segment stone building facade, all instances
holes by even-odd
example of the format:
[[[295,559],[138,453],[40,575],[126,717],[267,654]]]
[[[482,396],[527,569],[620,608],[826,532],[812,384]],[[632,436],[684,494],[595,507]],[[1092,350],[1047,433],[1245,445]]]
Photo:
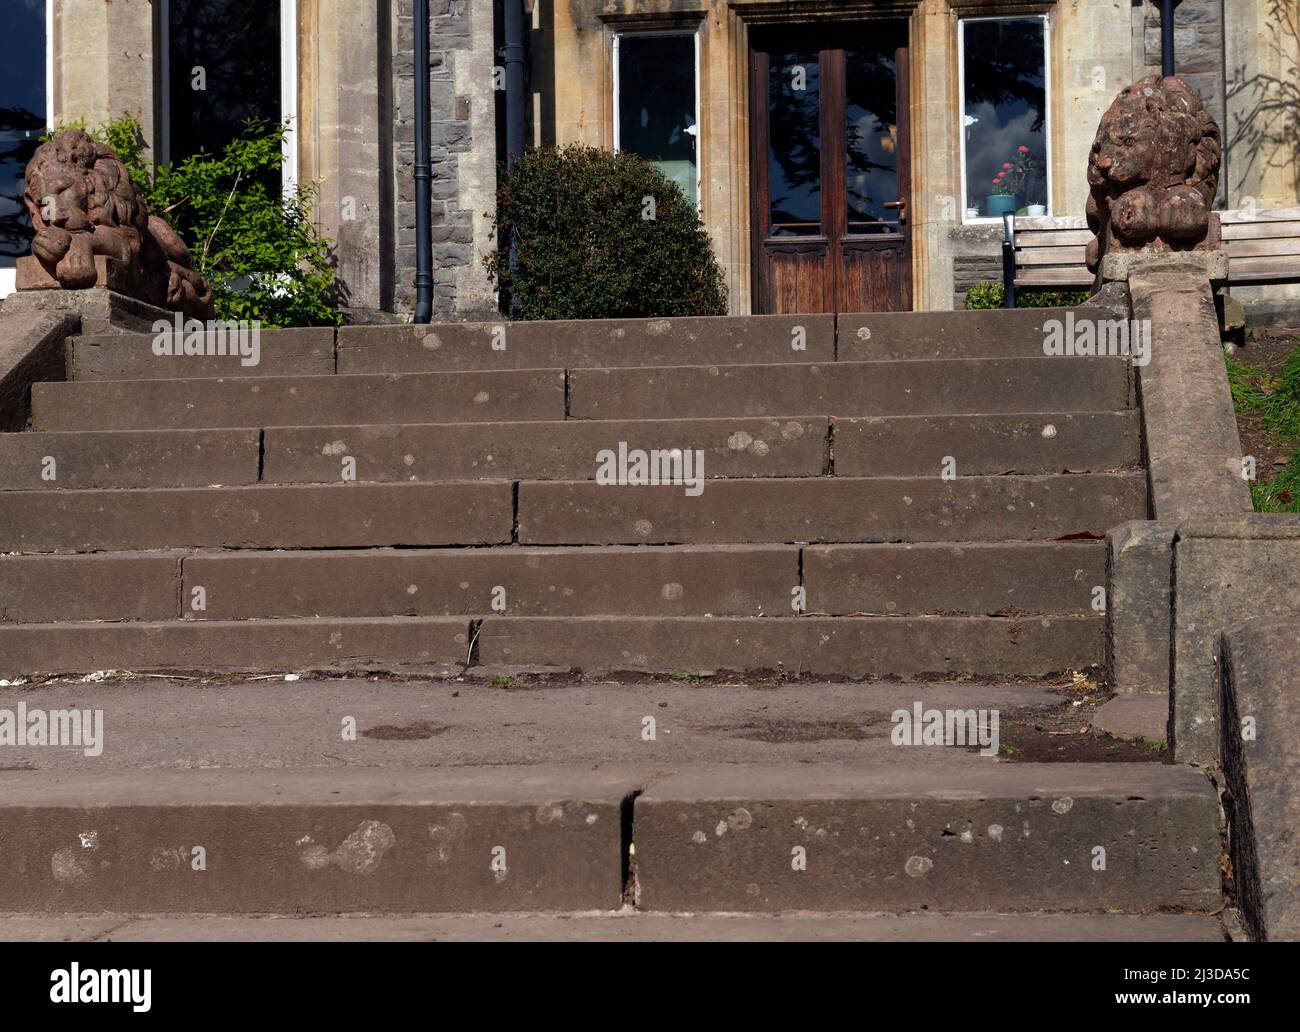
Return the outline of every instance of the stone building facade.
[[[1159,4],[1153,0],[524,0],[528,29],[528,134],[534,145],[578,143],[642,151],[696,197],[737,314],[789,306],[941,309],[959,305],[971,283],[998,277],[1000,158],[1010,169],[1025,146],[1029,166],[1010,195],[1020,210],[1072,216],[1084,211],[1087,154],[1099,118],[1119,89],[1159,67]],[[35,124],[100,123],[126,112],[142,120],[155,157],[177,159],[175,121],[190,109],[182,69],[204,46],[203,17],[236,33],[250,18],[279,41],[225,88],[259,93],[240,102],[292,120],[290,179],[316,185],[320,229],[335,242],[342,305],[353,320],[407,319],[413,307],[415,251],[412,0],[12,0],[25,18],[6,46],[46,54],[43,70],[33,58],[0,81],[0,107],[24,106],[27,127],[0,127],[3,141]],[[465,319],[494,314],[498,300],[482,260],[495,246],[493,218],[504,106],[499,70],[504,0],[430,0],[435,319]],[[1223,125],[1227,145],[1219,204],[1224,207],[1292,207],[1300,204],[1300,20],[1296,0],[1181,0],[1174,23],[1179,67]],[[1295,291],[1257,288],[1242,295],[1260,310],[1293,311]],[[22,140],[0,162],[0,194],[10,194]],[[0,290],[15,245],[0,238]],[[845,151],[843,162],[806,158],[818,148]],[[785,82],[812,74],[812,94]],[[44,72],[44,91],[17,87]],[[220,142],[222,107],[215,110],[212,142]]]

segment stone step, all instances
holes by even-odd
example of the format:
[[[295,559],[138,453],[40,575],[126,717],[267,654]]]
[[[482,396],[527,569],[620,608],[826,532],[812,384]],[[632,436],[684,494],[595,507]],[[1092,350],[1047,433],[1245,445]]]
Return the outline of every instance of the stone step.
[[[1122,361],[1092,358],[1033,357],[764,365],[573,369],[569,373],[569,415],[581,419],[652,419],[827,414],[835,416],[1002,414],[1049,412],[1116,411],[1132,405],[1128,366]]]
[[[775,911],[834,907],[959,910],[980,908],[1114,910],[1175,909],[1208,912],[1221,906],[1217,797],[1209,780],[1192,768],[1118,764],[986,764],[971,768],[959,783],[943,772],[894,769],[867,780],[841,768],[729,767],[679,772],[647,787],[636,800],[634,826],[640,906],[649,911]],[[807,869],[792,869],[800,847]]]
[[[258,483],[262,431],[254,427],[214,430],[169,430],[33,432],[0,435],[0,490],[36,490],[157,487],[203,487],[215,485],[250,485]]]
[[[1019,617],[520,617],[491,615],[481,622],[473,639],[478,665],[536,670],[554,668],[594,671],[782,671],[830,677],[989,675],[1045,676],[1099,664],[1104,657],[1102,618],[1083,614]],[[81,673],[102,669],[264,671],[268,670],[354,668],[394,670],[417,665],[463,663],[470,657],[468,618],[452,616],[241,620],[209,620],[0,624],[0,660],[9,676]]]
[[[1042,356],[1049,329],[1044,323],[1060,322],[1062,330],[1069,309],[993,309],[989,310],[886,313],[843,313],[838,316],[838,358],[842,361],[1018,357]],[[1075,326],[1080,326],[1086,321],[1110,321],[1115,317],[1109,312],[1084,305],[1071,311]]]
[[[799,583],[799,548],[790,546],[723,546],[658,548],[515,548],[302,552],[201,553],[184,559],[180,596],[189,600],[196,588],[203,588],[207,610],[184,614],[193,619],[450,615],[485,616],[495,612],[494,601],[519,616],[558,616],[791,615],[792,592]]]
[[[636,547],[222,551],[0,556],[0,623],[110,620],[232,620],[271,618],[491,615],[496,599],[513,616],[792,616],[793,590],[802,583],[810,613],[842,615],[995,615],[1089,613],[1096,586],[1104,584],[1104,549],[1101,542],[1066,543],[793,546],[739,545]],[[205,608],[193,608],[198,588]]]
[[[907,913],[669,914],[620,909],[603,913],[502,914],[498,913],[300,916],[292,913],[251,915],[129,914],[78,915],[19,913],[1,913],[7,941],[22,942],[177,942],[711,942],[1087,942],[1222,943],[1225,935],[1217,917],[1201,914],[936,913],[919,911]]]
[[[347,475],[363,482],[422,482],[478,479],[591,480],[600,468],[599,453],[627,449],[703,451],[707,478],[815,477],[831,471],[840,476],[979,475],[1105,471],[1137,467],[1141,456],[1137,410],[1113,412],[1003,416],[746,419],[624,420],[411,424],[169,430],[34,432],[0,435],[0,489],[30,490],[237,485],[258,483],[339,483]]]
[[[338,330],[338,370],[341,374],[415,372],[445,370],[565,368],[834,361],[835,351],[835,317],[831,315],[801,315],[654,319],[472,323],[419,326],[350,326]]]
[[[148,772],[59,778],[6,771],[0,821],[25,833],[0,839],[0,868],[25,873],[13,881],[7,905],[39,911],[138,909],[198,912],[296,911],[306,912],[612,909],[623,896],[620,811],[631,786],[626,777],[601,772],[533,767],[427,773],[381,769],[349,771],[232,771]],[[194,871],[195,848],[201,848],[206,870]],[[501,856],[504,872],[492,870],[494,856]]]
[[[1053,413],[1017,415],[911,416],[833,419],[834,472],[840,476],[900,476],[953,473],[959,476],[1012,473],[1031,474],[1091,472],[1135,468],[1141,463],[1141,426],[1137,409],[1115,412]]]
[[[1101,616],[1073,615],[1018,617],[740,617],[517,617],[490,616],[481,623],[476,641],[478,662],[487,667],[570,668],[588,671],[769,671],[833,677],[988,675],[1044,676],[1100,664],[1104,657],[1104,625]]]
[[[1099,589],[1104,612],[1105,542],[1088,540],[1063,543],[1032,542],[882,544],[809,546],[802,550],[802,583],[806,590],[808,612],[835,615],[996,615],[1082,613],[1093,611]]]
[[[713,419],[645,421],[595,421],[271,428],[265,434],[263,479],[274,483],[331,483],[340,480],[346,458],[354,459],[357,479],[368,481],[425,481],[490,477],[506,479],[594,479],[599,468],[598,454],[607,450],[617,455],[620,444],[649,452],[653,449],[703,451],[706,478],[815,477],[825,472],[829,462],[828,420],[824,417],[784,419]]]
[[[8,888],[7,908],[38,913],[392,913],[617,909],[630,873],[644,911],[928,911],[1211,912],[1220,908],[1218,801],[1211,782],[1194,769],[1151,762],[1029,764],[959,746],[894,745],[895,711],[969,709],[1003,714],[1003,739],[1020,745],[1035,723],[1076,711],[1070,696],[1043,684],[705,684],[548,680],[544,690],[452,677],[428,680],[126,680],[0,688],[0,708],[31,713],[75,710],[103,714],[94,743],[13,747],[0,798],[0,822],[17,832],[0,837],[0,869],[25,873]],[[795,846],[805,849],[806,871],[792,867]],[[645,736],[647,713],[655,715],[655,735]]]
[[[856,771],[841,767],[753,765],[685,769],[654,779],[616,771],[544,767],[466,768],[428,772],[383,769],[102,773],[77,776],[6,772],[0,820],[23,831],[0,838],[0,864],[25,876],[10,880],[6,906],[33,912],[322,913],[613,910],[624,900],[624,822],[635,845],[636,891],[641,909],[654,912],[905,911],[1143,911],[1162,908],[1206,914],[1221,906],[1217,799],[1207,779],[1193,769],[1147,764],[984,764],[953,772],[916,770]]]
[[[183,551],[169,552],[111,553],[80,555],[0,555],[0,623],[54,623],[62,621],[158,621],[180,617]]]
[[[204,343],[205,353],[175,354],[173,338],[150,334],[92,335],[70,338],[66,345],[67,379],[81,381],[332,375],[335,371],[335,330],[331,327],[259,329],[255,342],[251,334],[238,336],[232,342],[227,335],[223,354],[217,354],[221,341],[216,338]],[[198,339],[190,340],[191,351],[198,351]]]
[[[754,544],[812,542],[1035,540],[1104,534],[1109,527],[1146,516],[1145,483],[1139,472],[1036,477],[896,478],[812,478],[708,481],[696,497],[683,486],[611,486],[593,482],[543,481],[517,484],[501,481],[390,484],[268,485],[221,488],[165,488],[0,492],[0,552],[33,553],[148,550],[170,548],[293,548],[428,547],[505,544],[513,538],[526,545],[682,544]]]
[[[381,413],[392,423],[467,422],[557,419],[565,418],[565,374],[563,370],[505,370],[501,371],[428,373],[396,376],[278,376],[274,377],[36,383],[32,387],[33,430],[114,430],[326,425],[364,423]]]
[[[263,671],[365,667],[378,669],[466,663],[470,646],[469,620],[459,617],[341,619],[337,620],[293,619],[258,621],[61,622],[38,624],[0,624],[0,666],[6,677],[57,674],[80,674],[109,669],[188,671]]]
[[[0,552],[31,553],[121,551],[200,547],[247,548],[325,548],[502,544],[511,541],[513,518],[512,484],[505,482],[480,481],[431,484],[345,484],[326,486],[274,486],[121,490],[0,492]]]
[[[937,477],[723,480],[707,482],[695,498],[682,486],[611,487],[591,482],[522,482],[518,494],[518,542],[532,545],[1025,540],[1055,539],[1078,534],[1099,536],[1118,523],[1147,517],[1144,476],[1136,472],[1069,476],[963,477],[948,482]]]

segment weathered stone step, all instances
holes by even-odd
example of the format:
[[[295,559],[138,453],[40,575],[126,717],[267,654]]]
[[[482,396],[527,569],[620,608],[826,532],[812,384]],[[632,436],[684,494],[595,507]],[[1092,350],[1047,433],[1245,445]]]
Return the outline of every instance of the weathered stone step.
[[[255,621],[64,622],[39,624],[0,624],[0,668],[6,676],[93,672],[106,669],[214,671],[269,671],[361,666],[374,669],[465,663],[470,652],[469,620],[461,617],[338,619],[334,620],[294,619]]]
[[[507,767],[426,772],[395,770],[303,771],[218,771],[103,773],[52,779],[44,773],[4,772],[0,822],[24,832],[0,837],[0,869],[24,873],[9,886],[7,906],[40,911],[162,910],[184,912],[304,912],[613,909],[620,905],[623,890],[620,810],[633,785],[625,776],[588,770]],[[203,870],[195,871],[196,848],[201,846]]]
[[[84,555],[0,555],[0,623],[53,623],[62,621],[129,620],[167,620],[181,616],[182,561],[187,552],[108,553]],[[5,666],[0,653],[0,667]]]
[[[941,942],[1151,942],[1224,943],[1224,932],[1217,917],[1203,914],[937,913],[822,913],[756,914],[712,913],[678,914],[619,910],[602,913],[501,914],[497,913],[300,916],[296,914],[229,915],[115,914],[70,917],[59,914],[4,913],[5,939],[20,942],[91,942],[111,936],[113,942],[545,942]]]
[[[855,677],[972,674],[1043,676],[1098,664],[1103,660],[1103,619],[1089,615],[1014,617],[765,617],[761,618],[543,617],[491,616],[482,622],[477,639],[477,657],[484,666],[557,667],[594,671],[778,671],[819,676]]]
[[[1077,534],[1103,535],[1110,527],[1147,516],[1145,480],[1139,472],[1068,476],[966,477],[946,482],[937,476],[910,478],[838,478],[709,481],[697,497],[688,496],[682,486],[611,487],[591,482],[523,482],[518,487],[518,542],[539,545],[596,544],[946,541],[1055,539]]]
[[[335,371],[335,330],[331,327],[259,329],[254,348],[252,335],[225,341],[224,354],[216,354],[221,341],[215,338],[202,346],[213,354],[174,354],[172,338],[162,339],[156,351],[155,343],[161,339],[152,334],[92,335],[70,338],[66,346],[68,380],[123,380],[332,375]],[[198,340],[191,340],[191,351],[197,350]]]
[[[988,764],[971,767],[959,781],[940,771],[897,768],[868,779],[839,767],[720,767],[679,772],[649,786],[635,801],[634,829],[641,908],[659,911],[778,911],[791,909],[858,908],[1146,910],[1163,907],[1209,913],[1221,905],[1217,797],[1209,780],[1194,769],[1150,764]],[[794,869],[800,848],[806,869]]]
[[[884,313],[843,313],[838,316],[838,356],[841,361],[1017,357],[1043,356],[1048,331],[1043,324],[1066,319],[1067,309],[994,309],[990,310]],[[1072,309],[1075,325],[1081,325],[1086,320],[1112,320],[1112,313],[1086,306]]]
[[[597,458],[603,450],[617,454],[622,443],[629,449],[704,451],[704,475],[709,478],[810,477],[822,475],[829,462],[828,419],[807,417],[788,419],[725,419],[452,424],[392,426],[272,427],[265,434],[263,478],[269,483],[339,482],[347,459],[352,459],[357,478],[364,481],[422,481],[483,478],[522,479],[593,479],[601,465]]]
[[[207,609],[185,612],[192,619],[243,619],[256,617],[490,615],[502,604],[508,613],[523,616],[639,615],[791,615],[792,592],[799,583],[799,548],[790,546],[723,546],[658,548],[515,548],[302,552],[202,553],[184,559],[182,598],[202,587]]]
[[[1139,412],[1134,409],[1116,412],[1052,413],[1017,415],[908,416],[833,419],[834,467],[838,476],[974,475],[1011,473],[1034,474],[1101,471],[1136,468],[1142,459]]]
[[[0,623],[42,623],[59,621],[345,617],[488,615],[501,610],[516,616],[791,616],[795,588],[803,583],[807,609],[814,614],[927,615],[1056,614],[1090,612],[1097,586],[1104,584],[1104,550],[1100,542],[830,546],[732,545],[641,547],[219,551],[0,556]],[[193,605],[199,588],[203,608]]]
[[[814,477],[830,470],[832,450],[836,476],[973,475],[1101,471],[1134,468],[1141,458],[1137,410],[1114,412],[997,416],[836,418],[832,437],[826,417],[406,424],[180,430],[64,431],[0,435],[0,489],[27,490],[238,485],[273,483],[408,482],[487,479],[591,480],[602,466],[597,456],[625,444],[629,450],[703,450],[706,478]]]
[[[706,684],[550,678],[544,691],[449,675],[430,679],[145,679],[0,688],[0,708],[49,713],[74,709],[103,714],[94,743],[7,747],[13,764],[0,777],[0,869],[27,873],[12,886],[5,906],[41,912],[281,912],[611,909],[619,906],[627,848],[634,843],[642,907],[661,910],[686,897],[725,910],[1148,910],[1157,906],[1205,912],[1220,906],[1217,796],[1197,770],[1155,763],[1013,764],[977,747],[894,744],[895,711],[972,709],[1001,713],[1001,741],[1022,744],[1032,721],[1074,711],[1069,696],[1037,683]],[[794,845],[806,848],[807,870],[791,868]],[[194,870],[194,845],[203,845],[203,871]],[[655,736],[645,736],[647,714],[655,714]],[[506,863],[491,869],[498,846]]]
[[[668,673],[684,670],[784,671],[821,676],[848,677],[968,674],[1044,676],[1097,664],[1103,659],[1103,620],[1091,615],[1012,617],[487,617],[474,638],[478,663],[488,667],[555,668],[601,671],[634,670]],[[396,669],[416,665],[463,663],[470,657],[469,619],[461,617],[369,617],[363,618],[162,621],[111,623],[0,624],[0,665],[9,676],[85,672],[101,669],[162,670],[262,670],[350,668]]]
[[[33,430],[109,430],[324,425],[366,423],[382,412],[388,422],[409,423],[561,419],[565,418],[565,375],[563,370],[507,370],[499,371],[360,376],[279,376],[275,377],[40,383],[33,385]]]
[[[88,683],[79,678],[0,688],[0,709],[52,712],[71,708],[104,712],[103,747],[90,757],[77,747],[30,748],[16,754],[24,769],[39,770],[52,779],[63,775],[192,769],[196,756],[210,769],[290,769],[417,768],[431,772],[456,767],[600,766],[654,773],[698,763],[841,763],[860,768],[904,764],[959,770],[990,761],[978,745],[897,747],[892,739],[896,711],[974,709],[1007,715],[998,737],[1016,752],[1034,746],[1033,722],[1056,725],[1062,713],[1079,714],[1075,694],[1043,682],[784,682],[765,679],[750,683],[547,675],[545,687],[516,678],[463,674],[460,665],[446,672],[423,670],[420,677],[302,676],[296,681],[267,676],[177,678],[130,675]],[[655,737],[644,735],[646,714],[656,714]],[[342,734],[346,717],[355,723],[356,736]],[[985,740],[991,745],[991,722],[985,722]]]
[[[16,489],[37,490],[156,487],[203,487],[215,485],[250,485],[258,483],[261,432],[254,427],[214,430],[169,430],[32,432],[0,435],[0,490]]]
[[[835,317],[830,315],[801,315],[618,320],[593,320],[447,324],[423,326],[358,326],[338,330],[338,372],[343,373],[382,373],[464,369],[557,368],[793,362],[829,362],[834,360]]]
[[[1129,371],[1125,362],[1092,358],[1034,357],[1006,359],[965,359],[770,365],[575,369],[569,372],[569,415],[583,419],[650,419],[817,414],[848,416],[1008,414],[1032,412],[1116,411],[1130,406]]]
[[[324,548],[501,544],[511,541],[513,517],[512,484],[505,482],[482,481],[429,484],[345,484],[325,486],[274,486],[86,491],[0,492],[0,552],[36,553],[146,550],[179,547],[278,548]]]
[[[1105,597],[1105,542],[1088,540],[1064,543],[1024,542],[884,544],[808,546],[802,550],[802,569],[808,612],[829,614],[902,615],[934,614],[989,615],[1084,613],[1093,611],[1094,604]]]
[[[1192,769],[1151,764],[1007,764],[985,759],[960,771],[764,764],[685,768],[659,778],[626,771],[541,766],[442,770],[206,770],[71,774],[52,779],[44,772],[6,771],[0,820],[23,831],[0,838],[0,866],[25,875],[11,881],[6,906],[32,912],[312,913],[614,910],[623,902],[626,826],[635,845],[638,906],[647,911],[1127,911],[1163,908],[1207,914],[1221,907],[1217,799],[1208,780]]]

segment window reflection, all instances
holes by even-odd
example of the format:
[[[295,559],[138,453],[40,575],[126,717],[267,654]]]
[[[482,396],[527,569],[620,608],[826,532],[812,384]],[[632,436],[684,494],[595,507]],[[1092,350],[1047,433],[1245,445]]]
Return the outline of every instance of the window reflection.
[[[845,53],[846,95],[846,153],[847,229],[849,233],[897,232],[898,208],[885,208],[884,204],[899,201],[899,143],[898,134],[896,49],[905,44],[905,31],[888,31],[882,23],[869,45],[846,47]]]
[[[697,153],[695,44],[694,35],[676,34],[620,35],[618,49],[619,75],[619,132],[618,149],[639,155],[654,164],[671,180],[677,183],[693,205],[697,202]]]
[[[212,154],[221,152],[227,143],[241,135],[247,118],[255,118],[274,124],[281,120],[280,5],[276,0],[169,0],[169,159],[174,165],[202,150]]]
[[[993,217],[1008,211],[1043,215],[1043,211],[1028,212],[1029,206],[1047,206],[1048,198],[1046,163],[1047,132],[1045,22],[1040,18],[969,20],[963,22],[963,107],[967,216]]]
[[[769,165],[770,223],[772,235],[818,235],[821,231],[821,174],[820,81],[817,49],[772,51],[770,58],[769,83]]]

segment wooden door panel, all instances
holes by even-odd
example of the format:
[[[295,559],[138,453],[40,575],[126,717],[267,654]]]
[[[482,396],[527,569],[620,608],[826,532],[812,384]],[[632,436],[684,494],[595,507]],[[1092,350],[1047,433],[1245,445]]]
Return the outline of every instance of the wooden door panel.
[[[765,248],[770,276],[770,309],[773,314],[796,314],[828,312],[833,310],[833,297],[830,290],[830,280],[826,273],[829,249],[825,244],[798,247],[768,243]]]
[[[911,290],[910,257],[905,242],[900,239],[890,245],[875,244],[868,248],[845,244],[842,253],[843,278],[840,305],[837,310],[843,312],[865,312],[906,311],[911,309]]]

